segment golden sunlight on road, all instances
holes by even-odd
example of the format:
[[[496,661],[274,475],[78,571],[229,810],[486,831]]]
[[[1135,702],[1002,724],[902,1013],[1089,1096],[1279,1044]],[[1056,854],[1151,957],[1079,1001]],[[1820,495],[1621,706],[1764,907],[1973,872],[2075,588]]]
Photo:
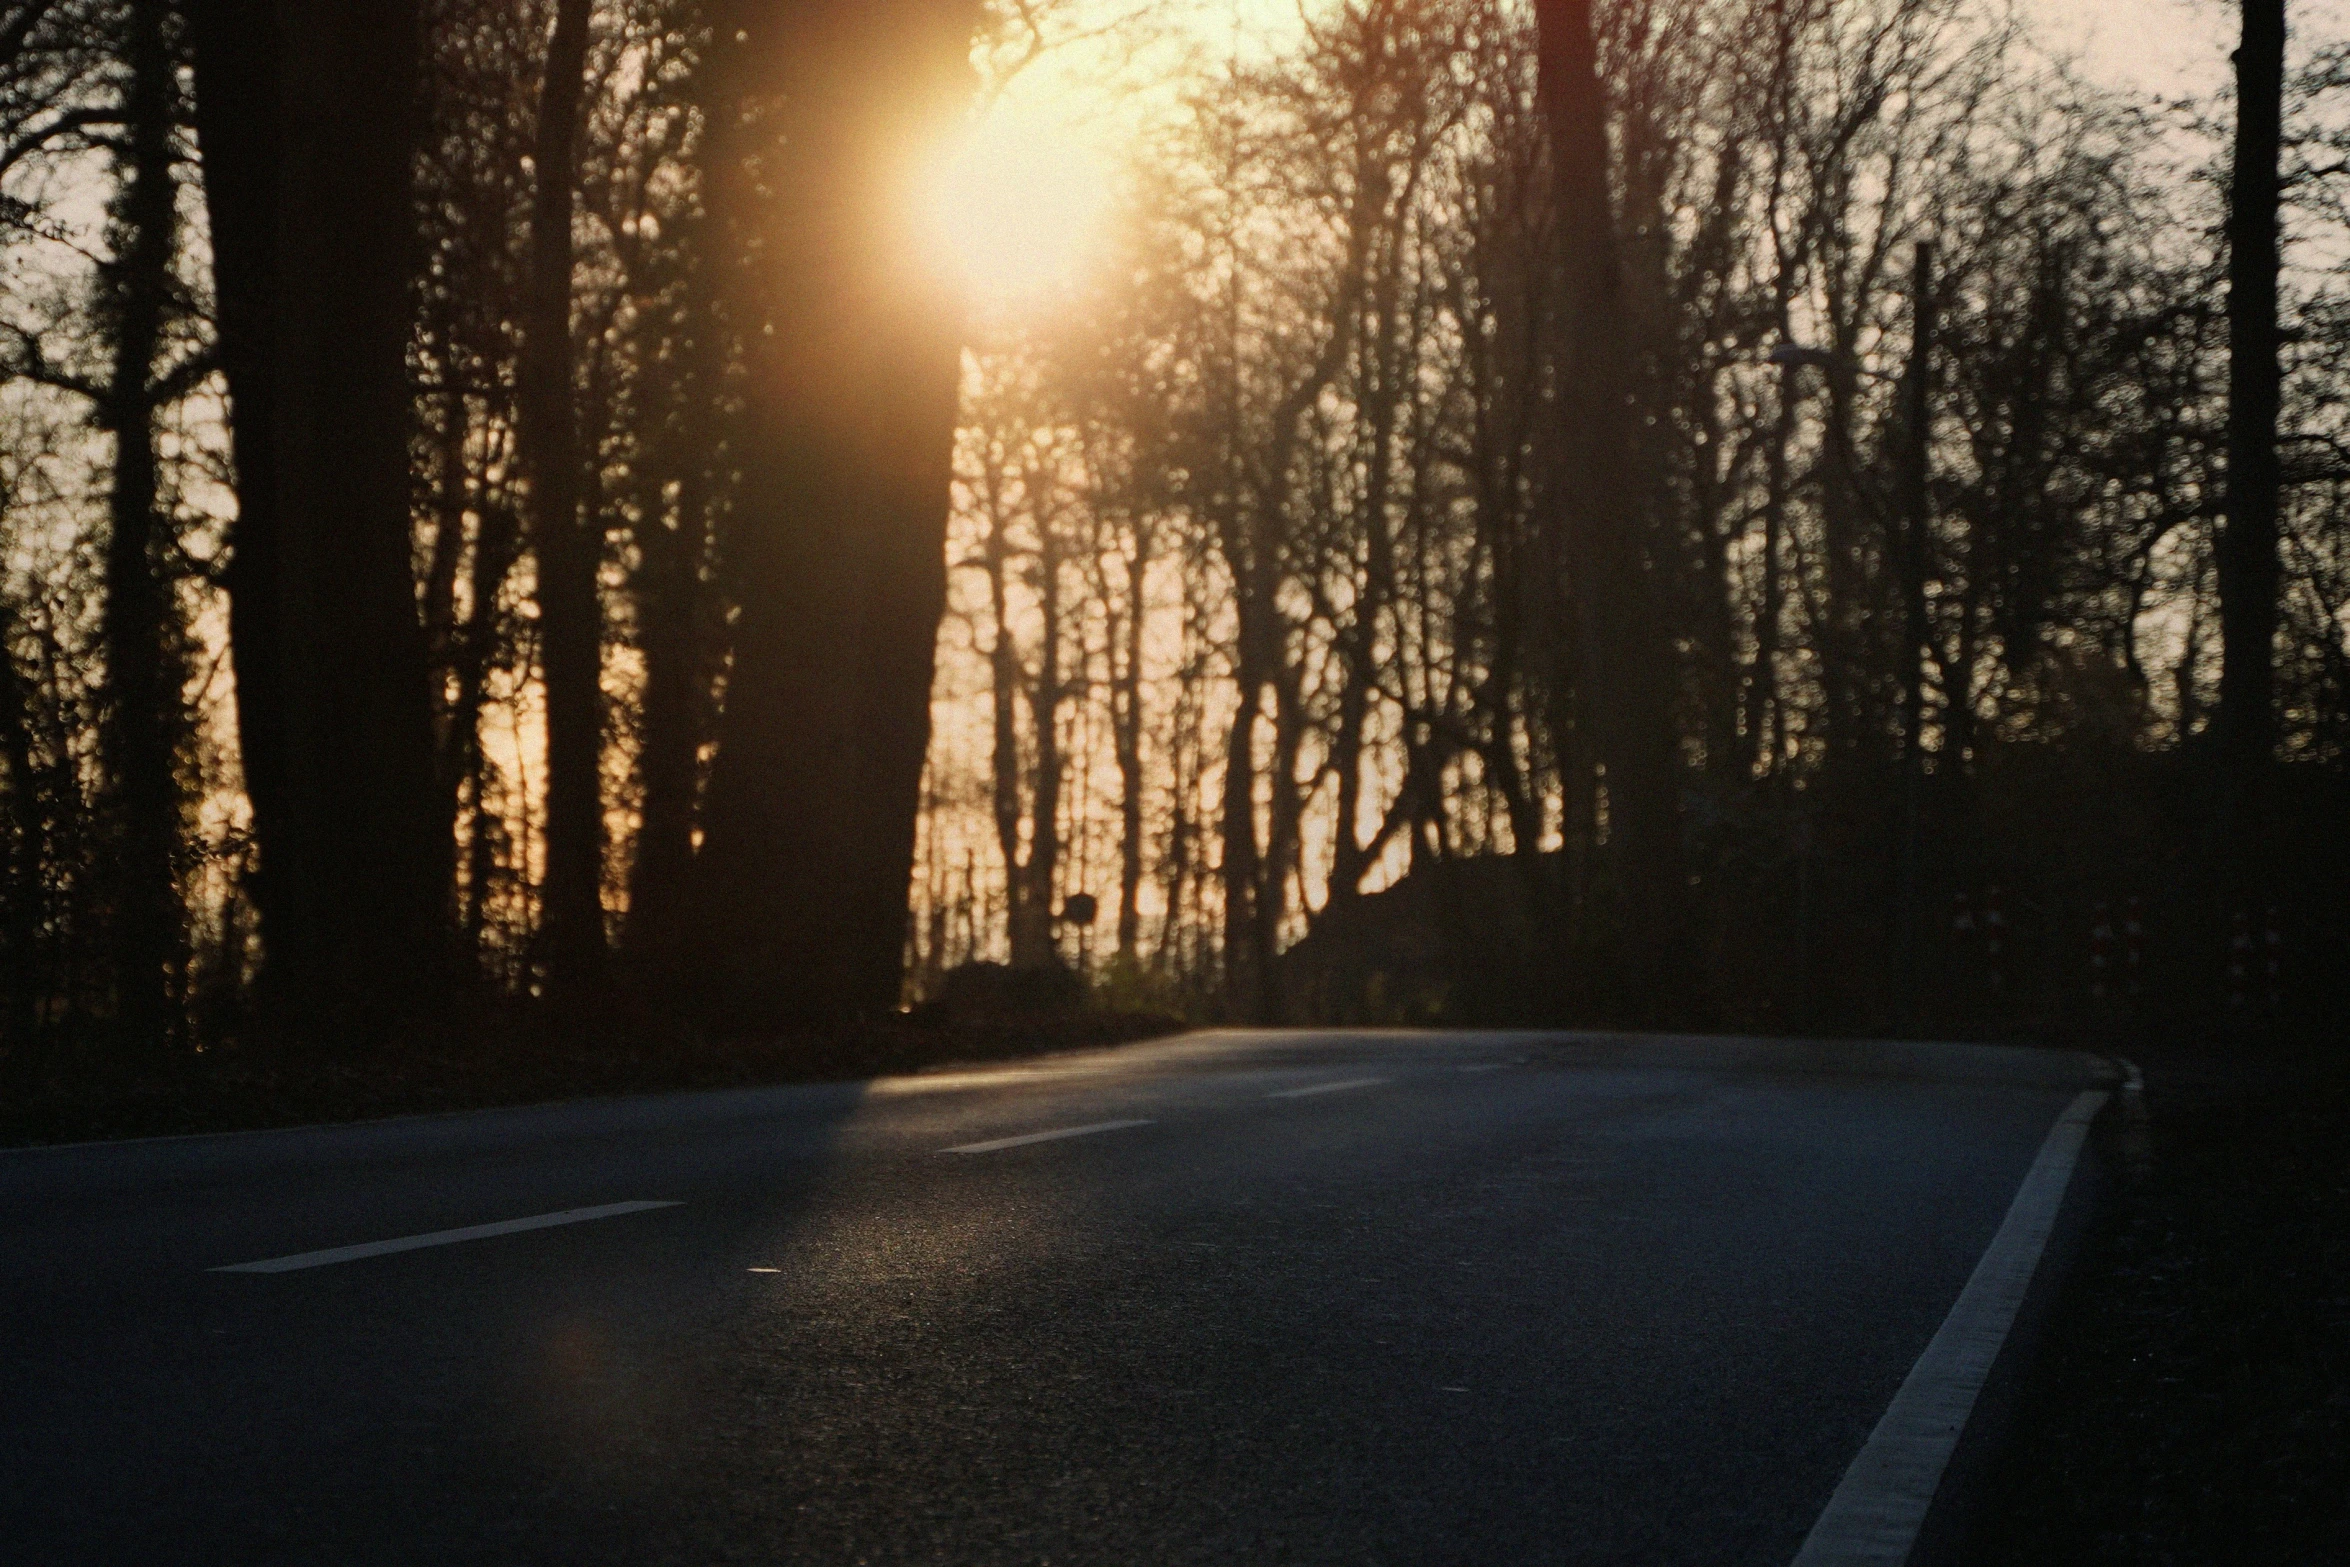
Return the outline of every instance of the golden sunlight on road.
[[[944,254],[976,297],[996,303],[1016,301],[1073,281],[1091,247],[1111,192],[1107,163],[1076,134],[1041,110],[1000,103],[937,152],[916,187],[917,220],[923,244]]]

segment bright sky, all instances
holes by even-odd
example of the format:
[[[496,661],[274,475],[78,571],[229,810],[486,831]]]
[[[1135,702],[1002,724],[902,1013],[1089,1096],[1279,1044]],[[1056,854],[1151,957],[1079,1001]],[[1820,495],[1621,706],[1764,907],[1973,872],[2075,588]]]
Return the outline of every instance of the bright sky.
[[[982,295],[1000,298],[1049,294],[1080,260],[1105,201],[1119,130],[1142,107],[1130,90],[1107,84],[1100,54],[1082,47],[1046,59],[1014,81],[988,124],[932,174],[925,221],[962,258],[966,276]],[[2089,79],[2154,103],[2207,94],[2226,85],[2238,20],[2234,0],[2009,0],[2047,46],[2074,56]],[[1297,30],[1298,0],[1160,0],[1142,11],[1168,35],[1190,36],[1215,51],[1277,47]],[[2315,44],[2350,37],[2350,0],[2289,0],[2296,55]],[[1135,0],[1089,0],[1104,15],[1137,15]]]
[[[2077,49],[2090,75],[2113,86],[2142,89],[2150,96],[2174,98],[2220,86],[2227,78],[2238,25],[2236,5],[2224,0],[2016,0],[2018,12],[2039,27],[2050,41]],[[2312,43],[2350,38],[2350,0],[2288,0],[2288,21],[2296,54]]]
[[[1052,54],[1016,77],[985,123],[927,173],[923,223],[954,253],[978,295],[1000,300],[1048,295],[1080,262],[1106,199],[1120,126],[1141,109],[1134,96],[1106,83],[1101,55],[1084,45],[1064,54]],[[2049,46],[2075,55],[2091,80],[2149,99],[2179,99],[2224,85],[2236,11],[2228,0],[2014,0],[2015,7]],[[1143,12],[1169,35],[1188,35],[1215,52],[1279,46],[1297,32],[1297,0],[1163,0]],[[2341,38],[2350,19],[2350,0],[2292,0],[2298,38]],[[1089,0],[1104,16],[1136,16],[1134,0]]]
[[[2215,87],[2225,80],[2235,27],[2234,7],[2211,0],[2023,0],[2019,11],[2041,29],[2050,43],[2077,51],[2089,75],[2111,86],[2143,90],[2150,96],[2174,98]]]

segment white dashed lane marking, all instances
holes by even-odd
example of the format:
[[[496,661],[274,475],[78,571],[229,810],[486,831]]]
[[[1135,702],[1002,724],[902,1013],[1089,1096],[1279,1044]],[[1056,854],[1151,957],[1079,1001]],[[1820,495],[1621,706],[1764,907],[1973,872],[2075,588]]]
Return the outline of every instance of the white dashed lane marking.
[[[212,1268],[211,1272],[273,1274],[329,1265],[376,1256],[512,1234],[681,1205],[674,1201],[632,1201],[584,1208],[296,1254],[264,1260]]]
[[[980,1154],[1049,1141],[1078,1137],[1122,1129],[1155,1124],[1148,1119],[1123,1119],[1037,1132],[949,1147],[944,1152],[958,1154]]]
[[[1289,1090],[1280,1091],[1266,1095],[1267,1099],[1290,1099],[1381,1085],[1388,1083],[1390,1078],[1372,1077],[1316,1084]]]

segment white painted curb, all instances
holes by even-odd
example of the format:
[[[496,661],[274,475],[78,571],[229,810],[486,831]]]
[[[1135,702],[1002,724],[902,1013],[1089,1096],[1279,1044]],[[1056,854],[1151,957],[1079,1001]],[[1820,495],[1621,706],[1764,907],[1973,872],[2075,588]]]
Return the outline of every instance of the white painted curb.
[[[1908,1559],[1957,1443],[2018,1313],[2046,1248],[2091,1123],[2109,1096],[2104,1090],[2081,1093],[2052,1127],[1999,1229],[1954,1305],[1850,1467],[1794,1560],[1794,1567],[1900,1567]]]

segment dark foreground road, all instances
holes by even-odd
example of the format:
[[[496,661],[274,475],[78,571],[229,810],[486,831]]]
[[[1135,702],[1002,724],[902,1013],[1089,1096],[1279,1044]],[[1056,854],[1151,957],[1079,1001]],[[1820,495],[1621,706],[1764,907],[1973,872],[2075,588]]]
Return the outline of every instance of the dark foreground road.
[[[1887,1051],[1594,1042],[1559,1035],[1213,1035],[971,1074],[616,1102],[318,1130],[0,1154],[0,1557],[12,1562],[1787,1563],[1973,1269],[2058,1113],[2098,1071],[2087,1059],[1929,1048]],[[674,1205],[269,1273],[210,1270],[574,1210],[652,1201]]]

